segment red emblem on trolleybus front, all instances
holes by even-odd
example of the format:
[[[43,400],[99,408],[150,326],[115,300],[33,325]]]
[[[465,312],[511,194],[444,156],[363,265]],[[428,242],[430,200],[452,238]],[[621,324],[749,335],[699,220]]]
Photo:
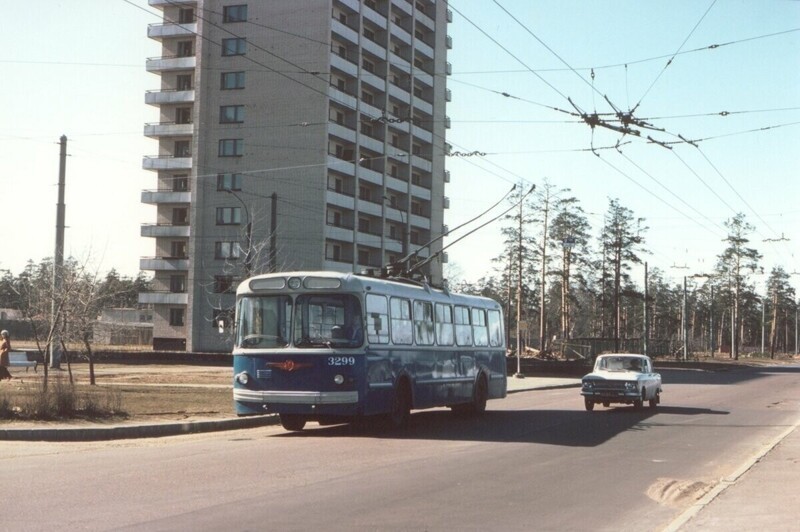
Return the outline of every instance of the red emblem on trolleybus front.
[[[276,368],[282,370],[290,372],[306,368],[312,367],[312,363],[298,363],[288,359],[286,361],[280,362],[270,362],[265,365]]]

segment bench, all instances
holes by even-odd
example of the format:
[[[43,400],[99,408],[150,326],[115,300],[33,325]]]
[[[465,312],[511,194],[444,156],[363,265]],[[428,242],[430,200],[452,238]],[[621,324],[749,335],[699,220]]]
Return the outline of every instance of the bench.
[[[9,367],[25,367],[27,372],[29,368],[33,367],[34,371],[38,371],[38,361],[29,360],[26,352],[16,351],[9,351]]]

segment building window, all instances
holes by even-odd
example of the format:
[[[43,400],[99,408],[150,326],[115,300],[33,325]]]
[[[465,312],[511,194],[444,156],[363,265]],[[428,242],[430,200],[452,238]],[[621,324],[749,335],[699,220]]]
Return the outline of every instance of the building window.
[[[244,105],[226,105],[220,107],[220,123],[240,123],[244,122]]]
[[[179,107],[175,109],[175,124],[188,124],[192,123],[192,107]]]
[[[247,47],[247,43],[245,38],[238,37],[236,38],[232,38],[222,39],[222,56],[229,56],[244,55]]]
[[[173,175],[172,191],[177,192],[183,192],[188,191],[188,176],[184,175]]]
[[[233,5],[223,7],[223,22],[227,23],[240,22],[245,22],[247,19],[247,5]]]
[[[187,258],[187,241],[172,241],[170,247],[170,258],[178,258],[180,259]]]
[[[194,55],[194,45],[193,41],[179,41],[177,44],[177,57],[189,57]]]
[[[361,100],[365,103],[372,105],[374,104],[374,95],[366,89],[362,89],[361,96]]]
[[[183,91],[192,90],[192,74],[180,74],[176,76],[176,90]]]
[[[326,258],[329,260],[340,262],[342,261],[342,250],[341,245],[337,244],[330,244],[330,242],[327,246]]]
[[[184,326],[185,309],[181,308],[170,308],[169,321],[170,326]]]
[[[367,201],[371,201],[371,192],[370,190],[367,186],[361,185],[359,187],[359,199]]]
[[[178,22],[182,24],[192,23],[195,22],[195,14],[193,8],[180,8],[179,13]]]
[[[238,259],[240,255],[240,245],[236,242],[215,242],[215,259]]]
[[[221,157],[239,157],[243,155],[243,145],[244,147],[243,139],[221,139],[219,142],[219,150],[218,155]]]
[[[170,275],[170,292],[175,293],[186,293],[186,275]]]
[[[217,174],[217,190],[220,191],[232,190],[236,191],[241,190],[242,174],[236,173],[227,173],[223,174]]]
[[[368,218],[360,217],[359,216],[358,225],[358,231],[362,233],[370,233],[370,222]]]
[[[188,208],[182,207],[177,207],[172,209],[172,224],[178,226],[188,225],[189,221]]]
[[[231,293],[235,292],[234,280],[232,276],[214,276],[214,293]]]
[[[225,72],[221,74],[221,90],[225,90],[242,89],[245,87],[245,71],[239,72]]]
[[[187,140],[174,141],[174,157],[191,157],[191,141]]]
[[[373,73],[375,72],[375,64],[371,61],[367,59],[363,59],[362,62],[362,66],[364,70],[368,72]]]
[[[216,225],[236,225],[241,224],[241,209],[238,207],[218,207],[216,210]]]

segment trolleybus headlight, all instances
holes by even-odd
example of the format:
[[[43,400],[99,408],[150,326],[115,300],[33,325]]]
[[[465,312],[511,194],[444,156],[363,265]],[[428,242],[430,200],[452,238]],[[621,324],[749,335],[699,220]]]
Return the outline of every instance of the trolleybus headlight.
[[[298,277],[290,277],[288,281],[288,285],[291,289],[295,290],[300,288],[302,283],[301,284],[301,279]]]
[[[239,384],[246,385],[248,384],[250,377],[248,373],[246,372],[241,372],[235,376],[235,379]]]
[[[334,376],[334,382],[338,385],[339,385],[343,384],[345,380],[343,375],[339,374],[338,374]]]

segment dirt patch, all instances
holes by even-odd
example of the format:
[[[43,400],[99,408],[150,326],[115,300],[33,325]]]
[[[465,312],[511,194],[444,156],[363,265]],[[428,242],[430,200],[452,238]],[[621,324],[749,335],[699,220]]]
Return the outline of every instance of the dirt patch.
[[[672,506],[685,506],[698,500],[704,496],[714,485],[700,481],[682,480],[661,478],[648,488],[647,493],[648,497],[661,504]]]
[[[235,417],[232,395],[232,368],[219,367],[176,365],[126,365],[120,364],[96,365],[95,370],[96,385],[90,385],[88,364],[75,364],[72,368],[72,379],[77,393],[101,396],[108,394],[118,396],[122,414],[105,418],[46,421],[25,421],[0,420],[0,425],[35,425],[59,423],[78,424],[142,423],[150,421],[184,421]],[[12,404],[24,402],[26,396],[33,393],[43,385],[43,367],[36,372],[12,367],[13,380],[0,382],[0,395]],[[61,370],[49,370],[49,379],[69,380],[69,373],[65,368]]]

